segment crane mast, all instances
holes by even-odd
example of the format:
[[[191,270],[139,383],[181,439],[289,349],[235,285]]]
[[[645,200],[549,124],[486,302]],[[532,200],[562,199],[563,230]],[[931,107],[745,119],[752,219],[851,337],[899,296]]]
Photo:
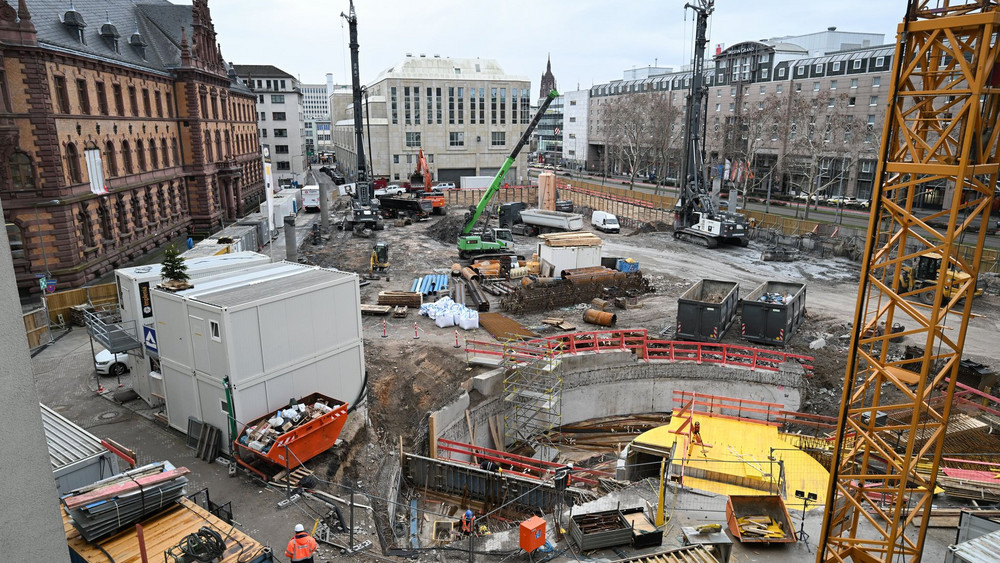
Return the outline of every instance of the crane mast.
[[[382,226],[377,210],[372,209],[372,185],[364,149],[364,143],[362,109],[362,90],[360,81],[359,60],[359,48],[356,11],[351,0],[348,14],[341,13],[341,17],[345,18],[349,25],[349,46],[351,53],[352,91],[354,131],[356,155],[356,198],[352,206],[353,218],[346,222],[348,226],[378,229]]]
[[[1000,11],[994,0],[909,0],[904,21],[899,26],[879,162],[860,279],[823,525],[817,557],[819,563],[852,561],[861,563],[920,562],[976,286],[989,215],[1000,170],[997,124],[1000,120],[1000,47],[995,40],[1000,28]],[[940,256],[936,283],[915,287],[901,282],[905,265],[928,255]],[[916,360],[889,356],[889,340],[903,335],[924,350]],[[946,189],[943,210],[917,215],[914,203],[927,192]],[[899,334],[880,329],[897,323],[908,328]],[[948,189],[937,186],[943,179]]]

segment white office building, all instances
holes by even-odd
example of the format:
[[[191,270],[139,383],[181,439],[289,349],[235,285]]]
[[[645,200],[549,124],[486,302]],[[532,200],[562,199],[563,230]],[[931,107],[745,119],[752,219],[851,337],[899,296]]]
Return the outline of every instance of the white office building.
[[[506,74],[496,61],[487,59],[464,59],[408,54],[402,61],[381,73],[368,88],[368,97],[364,104],[369,117],[365,119],[366,152],[370,154],[372,176],[387,176],[390,181],[405,181],[415,169],[417,153],[422,149],[436,182],[446,181],[458,183],[461,176],[491,176],[496,174],[534,115],[530,111],[530,81],[526,78]],[[330,93],[334,146],[337,159],[350,176],[356,168],[352,98],[350,89]],[[527,148],[525,148],[506,176],[506,181],[514,184],[527,182]],[[371,139],[367,138],[370,127]]]
[[[300,85],[292,75],[271,65],[241,65],[235,64],[234,68],[240,80],[257,94],[258,127],[261,146],[269,149],[272,165],[273,176],[278,185],[286,185],[303,182],[307,163],[305,140],[304,101]]]

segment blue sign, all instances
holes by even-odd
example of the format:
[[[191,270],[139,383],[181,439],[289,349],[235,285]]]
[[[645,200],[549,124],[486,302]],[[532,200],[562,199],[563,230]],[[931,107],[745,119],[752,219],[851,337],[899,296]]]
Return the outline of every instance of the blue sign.
[[[158,347],[156,333],[154,328],[147,326],[143,326],[143,339],[145,347],[150,352],[158,354]]]

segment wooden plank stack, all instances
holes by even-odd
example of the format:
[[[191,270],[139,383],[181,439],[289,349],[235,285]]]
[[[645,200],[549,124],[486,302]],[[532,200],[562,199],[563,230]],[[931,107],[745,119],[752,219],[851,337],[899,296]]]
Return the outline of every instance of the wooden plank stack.
[[[396,291],[381,291],[378,295],[377,305],[406,306],[412,308],[419,308],[422,303],[422,295],[418,292]]]
[[[379,315],[377,316],[388,315],[392,310],[392,306],[386,305],[379,305],[361,304],[361,311],[362,315]]]
[[[741,517],[737,519],[740,529],[742,535],[746,536],[770,539],[781,539],[786,537],[786,533],[782,528],[781,524],[767,515],[761,515],[757,516],[749,516]]]
[[[177,468],[168,467],[167,462],[159,462],[134,469],[75,490],[60,499],[74,526],[87,541],[94,541],[111,535],[140,521],[166,507],[170,506],[183,496],[189,470],[183,467]]]
[[[568,232],[564,233],[559,233],[543,234],[538,237],[544,244],[550,247],[589,246],[600,246],[604,243],[600,238],[593,234],[588,232]]]

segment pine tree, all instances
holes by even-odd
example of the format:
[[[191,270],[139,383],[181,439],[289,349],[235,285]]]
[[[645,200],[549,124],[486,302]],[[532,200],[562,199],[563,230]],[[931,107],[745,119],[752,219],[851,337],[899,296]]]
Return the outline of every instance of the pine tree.
[[[161,278],[172,281],[184,282],[190,278],[187,272],[187,265],[174,245],[170,245],[165,251],[165,255],[162,263],[161,274]]]

